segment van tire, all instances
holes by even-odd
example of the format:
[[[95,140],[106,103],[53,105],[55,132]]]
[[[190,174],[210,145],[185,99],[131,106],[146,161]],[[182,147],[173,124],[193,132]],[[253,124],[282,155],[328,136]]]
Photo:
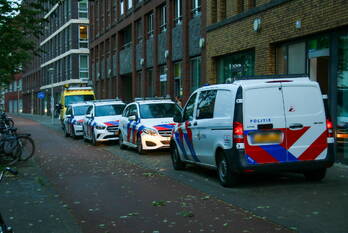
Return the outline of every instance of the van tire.
[[[309,181],[320,181],[325,178],[326,172],[326,168],[320,168],[322,169],[318,169],[304,172],[304,174],[305,178]]]
[[[235,172],[232,169],[231,163],[225,153],[222,150],[218,152],[217,157],[217,175],[219,179],[220,183],[223,187],[231,187],[235,186],[238,182],[239,179],[239,175]]]
[[[126,149],[126,145],[124,143],[123,136],[121,132],[120,131],[119,138],[119,146],[121,150],[125,150]]]
[[[171,151],[171,157],[174,170],[181,170],[185,169],[186,165],[180,158],[177,147],[175,143],[172,143],[170,153]]]

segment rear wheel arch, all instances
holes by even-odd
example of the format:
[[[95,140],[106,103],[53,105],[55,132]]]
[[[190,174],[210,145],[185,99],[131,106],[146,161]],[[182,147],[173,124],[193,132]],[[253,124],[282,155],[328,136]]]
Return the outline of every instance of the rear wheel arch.
[[[215,163],[216,167],[218,166],[218,162],[219,162],[222,156],[223,150],[223,148],[219,146],[219,147],[216,148],[215,153]]]

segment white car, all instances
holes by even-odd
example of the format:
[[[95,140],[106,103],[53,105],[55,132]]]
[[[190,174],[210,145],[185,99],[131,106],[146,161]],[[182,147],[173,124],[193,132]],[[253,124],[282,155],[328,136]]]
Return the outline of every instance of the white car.
[[[83,123],[83,135],[84,139],[91,141],[95,146],[99,142],[115,140],[119,140],[119,122],[120,118],[125,106],[124,102],[117,100],[96,100],[98,101],[92,101],[92,105],[88,108],[85,119]]]
[[[232,186],[236,184],[240,174],[261,171],[272,171],[283,170],[303,173],[308,180],[320,180],[325,177],[326,169],[333,165],[334,159],[333,145],[334,141],[332,123],[326,119],[322,95],[318,83],[302,77],[289,78],[242,80],[229,84],[214,85],[200,88],[193,93],[187,103],[181,115],[176,116],[174,120],[178,123],[174,130],[173,140],[171,142],[171,154],[174,169],[184,169],[186,162],[216,169],[220,182],[224,186]]]
[[[174,126],[173,116],[181,110],[179,106],[174,102],[168,99],[137,99],[136,101],[127,105],[122,115],[120,122],[120,141],[119,139],[120,148],[123,149],[127,146],[137,148],[139,154],[142,154],[144,151],[170,147],[170,140]]]
[[[79,103],[73,104],[68,105],[64,120],[63,121],[63,126],[64,134],[66,137],[70,136],[74,138],[76,138],[83,135],[83,122],[88,108],[91,104],[87,102],[83,102]]]

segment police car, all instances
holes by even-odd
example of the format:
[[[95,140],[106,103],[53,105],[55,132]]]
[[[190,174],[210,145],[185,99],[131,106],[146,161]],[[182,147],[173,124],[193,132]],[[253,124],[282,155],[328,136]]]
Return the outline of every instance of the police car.
[[[127,105],[122,115],[120,122],[120,141],[119,139],[120,148],[123,149],[127,146],[134,148],[137,148],[139,154],[141,154],[145,151],[150,150],[154,150],[162,148],[169,148],[172,131],[175,125],[173,118],[174,115],[181,110],[179,106],[176,103],[169,99],[136,99],[134,102]]]
[[[324,178],[328,167],[332,166],[334,161],[333,145],[334,141],[331,121],[326,119],[322,95],[318,83],[310,80],[305,77],[299,78],[286,78],[250,80],[242,80],[236,81],[231,84],[223,84],[204,87],[200,88],[193,93],[184,108],[183,113],[175,116],[174,121],[178,123],[174,130],[174,134],[171,143],[171,155],[174,169],[183,169],[186,163],[191,163],[216,169],[220,182],[224,186],[232,186],[236,184],[240,174],[253,172],[283,170],[303,173],[308,180],[320,180]]]
[[[87,111],[85,119],[83,123],[83,134],[84,140],[88,140],[92,142],[93,145],[97,145],[98,142],[114,140],[118,140],[119,136],[119,122],[120,118],[125,106],[125,103],[119,100],[112,99],[110,100],[99,100],[93,101]]]
[[[82,127],[83,123],[87,110],[90,105],[90,103],[84,102],[81,103],[71,104],[67,106],[66,114],[65,115],[63,122],[63,126],[64,134],[66,137],[70,136],[74,138],[76,138],[83,135],[83,129]]]

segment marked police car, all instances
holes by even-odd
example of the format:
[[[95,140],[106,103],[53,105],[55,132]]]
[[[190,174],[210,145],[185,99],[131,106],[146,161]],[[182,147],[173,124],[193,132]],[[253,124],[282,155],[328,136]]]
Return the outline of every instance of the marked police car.
[[[87,109],[86,117],[83,123],[83,136],[85,140],[89,140],[94,144],[92,145],[97,145],[98,142],[114,140],[119,140],[119,122],[120,118],[125,106],[124,102],[116,99],[112,99],[110,100],[97,100],[92,102],[91,106]]]
[[[333,146],[334,141],[331,122],[326,119],[323,100],[318,83],[303,77],[285,79],[281,78],[274,79],[240,80],[230,84],[223,84],[204,87],[200,88],[193,93],[187,103],[182,113],[175,117],[174,121],[178,123],[174,130],[173,138],[171,142],[171,155],[174,169],[183,169],[186,163],[191,163],[217,169],[218,177],[222,186],[232,186],[236,184],[240,174],[249,172],[283,170],[303,173],[308,180],[320,180],[324,178],[328,167],[332,166],[334,161]]]
[[[87,110],[90,105],[90,103],[86,102],[82,102],[80,103],[72,104],[68,105],[63,123],[63,127],[64,133],[66,137],[71,136],[75,139],[76,138],[83,135],[83,126],[82,128],[83,123]]]
[[[175,125],[173,118],[174,115],[181,110],[177,104],[169,99],[136,99],[134,102],[127,105],[120,121],[120,148],[123,149],[127,146],[137,148],[139,154],[142,154],[144,151],[170,147],[170,140],[173,129]]]

